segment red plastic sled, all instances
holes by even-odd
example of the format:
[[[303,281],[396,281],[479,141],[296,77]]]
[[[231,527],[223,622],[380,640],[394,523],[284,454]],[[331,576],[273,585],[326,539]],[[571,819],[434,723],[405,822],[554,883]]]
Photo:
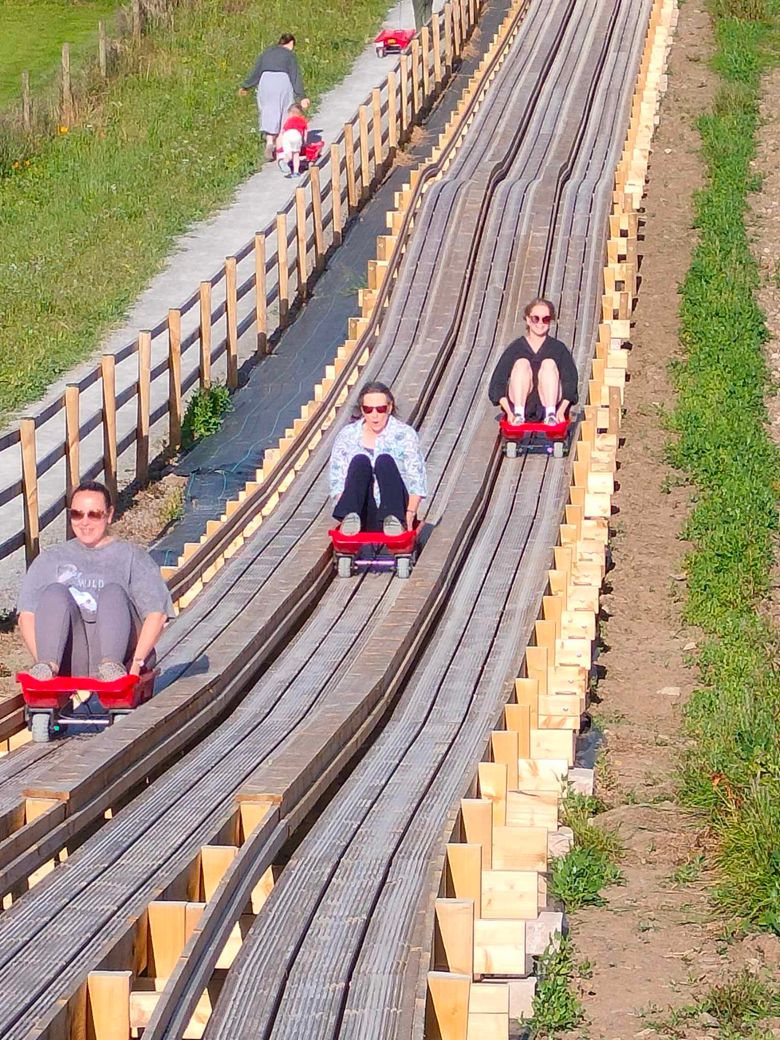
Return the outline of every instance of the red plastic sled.
[[[381,58],[388,53],[399,53],[405,51],[410,45],[416,34],[416,30],[396,30],[384,29],[376,37],[374,43],[377,56]]]
[[[305,145],[302,150],[301,155],[301,170],[305,169],[309,166],[318,161],[322,154],[324,147],[324,141],[320,139]],[[277,149],[277,159],[280,160],[284,157],[281,149]]]
[[[517,456],[519,447],[525,452],[533,450],[550,453],[557,457],[567,455],[570,447],[573,424],[570,418],[553,425],[539,422],[512,423],[503,416],[499,421],[505,456],[512,458]]]
[[[353,567],[368,567],[380,569],[393,569],[399,578],[406,578],[410,576],[414,557],[416,553],[419,524],[397,535],[389,536],[381,532],[364,532],[354,535],[346,535],[337,527],[328,532],[333,546],[336,569],[340,577],[349,577],[353,572]]]
[[[16,678],[21,687],[26,706],[27,721],[35,741],[45,742],[51,738],[51,733],[60,725],[90,725],[101,727],[110,724],[116,715],[127,713],[152,697],[156,670],[144,672],[140,677],[129,674],[110,682],[101,682],[92,677],[70,676],[58,676],[49,680],[39,680],[24,672],[17,673]],[[108,713],[107,717],[74,716],[68,719],[60,719],[58,714],[70,704],[72,696],[79,691],[88,691],[97,695],[101,705]]]

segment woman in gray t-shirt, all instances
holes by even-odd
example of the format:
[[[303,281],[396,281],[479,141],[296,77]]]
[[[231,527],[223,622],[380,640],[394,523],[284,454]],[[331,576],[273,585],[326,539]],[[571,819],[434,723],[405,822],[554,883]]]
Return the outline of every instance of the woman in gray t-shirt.
[[[108,488],[96,481],[81,483],[72,494],[69,513],[75,539],[42,552],[31,565],[23,581],[17,605],[20,632],[35,662],[29,673],[42,680],[57,674],[89,675],[107,682],[128,673],[137,674],[153,664],[154,648],[168,618],[175,617],[170,595],[157,565],[144,549],[112,537],[108,529],[114,513]]]

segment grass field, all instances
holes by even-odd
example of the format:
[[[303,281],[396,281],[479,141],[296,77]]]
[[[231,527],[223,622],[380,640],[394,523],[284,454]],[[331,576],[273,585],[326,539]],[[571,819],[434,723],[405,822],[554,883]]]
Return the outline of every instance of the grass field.
[[[109,19],[117,6],[116,0],[82,0],[77,4],[61,0],[0,0],[0,107],[16,101],[20,95],[20,80],[23,69],[29,71],[31,87],[33,93],[52,78],[59,65],[62,42],[70,43],[72,59],[78,60],[79,56],[97,48],[97,26],[100,19]]]
[[[343,77],[386,11],[386,0],[302,0],[292,9],[280,0],[196,0],[177,9],[172,29],[158,30],[125,55],[127,70],[95,97],[82,124],[66,134],[41,142],[36,153],[0,172],[0,372],[0,417],[41,395],[56,377],[90,353],[160,267],[178,233],[228,200],[234,188],[256,168],[260,151],[253,95],[239,100],[235,91],[259,52],[282,32],[294,27],[307,92],[314,98]]]
[[[708,181],[697,199],[696,214],[699,242],[682,289],[681,328],[686,357],[675,371],[678,400],[672,423],[677,435],[672,454],[695,488],[695,507],[683,535],[695,545],[687,560],[688,593],[685,618],[704,632],[698,659],[702,684],[691,700],[686,714],[693,745],[682,776],[685,800],[707,813],[718,848],[715,860],[721,874],[716,899],[729,916],[780,933],[780,636],[762,608],[768,592],[777,530],[780,456],[768,433],[764,398],[770,387],[763,349],[769,335],[755,296],[759,277],[744,224],[748,193],[761,185],[752,170],[761,75],[767,64],[778,60],[779,0],[718,0],[713,5],[717,46],[716,67],[723,81],[711,112],[699,122]]]

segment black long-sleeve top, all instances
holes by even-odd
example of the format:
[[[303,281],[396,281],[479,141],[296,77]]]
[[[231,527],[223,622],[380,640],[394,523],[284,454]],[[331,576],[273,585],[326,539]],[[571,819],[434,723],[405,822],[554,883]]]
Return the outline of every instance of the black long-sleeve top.
[[[277,44],[268,48],[259,55],[252,70],[242,84],[243,89],[249,89],[257,86],[261,77],[264,72],[285,72],[290,79],[296,101],[302,99],[305,93],[299,66],[296,56],[289,48]]]
[[[562,398],[573,404],[578,400],[578,376],[577,369],[569,349],[560,341],[548,335],[538,352],[534,352],[525,337],[521,336],[510,343],[499,358],[491,377],[488,392],[489,400],[495,405],[499,404],[501,398],[506,396],[511,372],[516,361],[521,358],[526,358],[535,368],[548,357],[556,363],[560,377]]]

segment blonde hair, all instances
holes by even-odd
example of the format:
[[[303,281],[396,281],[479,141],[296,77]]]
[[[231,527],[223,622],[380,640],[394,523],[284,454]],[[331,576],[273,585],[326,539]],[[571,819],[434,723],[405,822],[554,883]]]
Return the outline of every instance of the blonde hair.
[[[287,113],[289,115],[297,115],[304,116],[304,111],[302,107],[298,103],[294,103],[289,106]]]

